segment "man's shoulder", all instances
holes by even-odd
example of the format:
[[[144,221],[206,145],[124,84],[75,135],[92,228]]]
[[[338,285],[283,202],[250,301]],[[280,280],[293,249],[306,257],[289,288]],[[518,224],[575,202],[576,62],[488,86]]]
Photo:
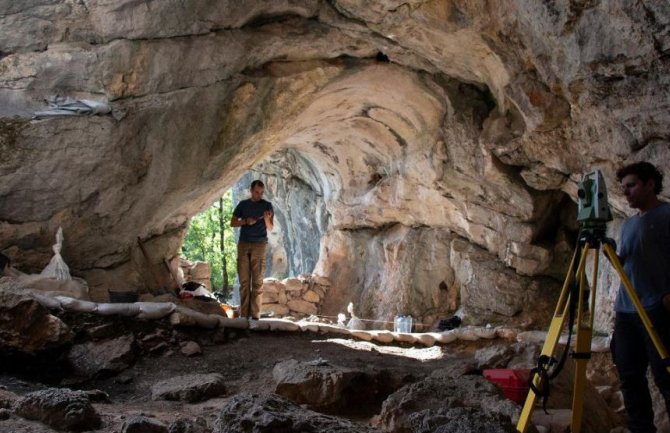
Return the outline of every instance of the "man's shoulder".
[[[670,218],[670,203],[664,202],[663,202],[654,210],[654,214],[659,216],[657,217],[659,218],[666,219]]]

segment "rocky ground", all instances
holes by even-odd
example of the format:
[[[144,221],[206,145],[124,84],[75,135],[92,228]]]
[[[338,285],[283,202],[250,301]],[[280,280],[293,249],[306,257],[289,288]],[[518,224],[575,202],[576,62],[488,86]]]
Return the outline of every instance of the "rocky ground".
[[[0,381],[0,432],[50,432],[60,430],[90,430],[107,433],[118,432],[203,432],[355,431],[432,432],[449,425],[451,429],[438,431],[514,431],[512,420],[518,415],[519,405],[503,398],[501,392],[480,377],[478,368],[528,363],[538,349],[501,339],[454,343],[446,346],[416,347],[400,344],[386,345],[306,332],[266,332],[226,329],[207,330],[185,327],[174,327],[166,320],[151,321],[65,312],[60,318],[71,327],[75,335],[73,348],[35,356],[3,354]],[[594,364],[593,375],[605,377],[612,370],[602,355]],[[53,388],[84,391],[70,395],[55,394]]]

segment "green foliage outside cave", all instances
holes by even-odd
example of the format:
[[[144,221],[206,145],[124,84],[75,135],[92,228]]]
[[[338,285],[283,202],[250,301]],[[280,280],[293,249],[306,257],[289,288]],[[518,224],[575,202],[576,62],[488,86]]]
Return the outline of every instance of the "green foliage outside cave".
[[[202,261],[211,264],[211,277],[213,290],[220,293],[224,299],[229,299],[232,294],[232,289],[236,274],[236,249],[235,234],[230,222],[234,207],[232,201],[232,192],[230,190],[203,212],[193,217],[181,250],[181,256],[190,261]],[[226,282],[224,279],[223,264],[226,263]],[[223,249],[221,243],[221,234],[223,234]]]

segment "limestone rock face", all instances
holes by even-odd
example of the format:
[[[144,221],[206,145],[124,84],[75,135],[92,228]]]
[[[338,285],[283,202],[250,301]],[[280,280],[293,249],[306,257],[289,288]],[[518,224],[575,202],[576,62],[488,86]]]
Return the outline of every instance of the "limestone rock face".
[[[503,317],[539,307],[517,301],[546,277],[561,280],[574,243],[576,186],[582,173],[600,167],[610,187],[610,203],[618,219],[631,213],[615,185],[614,170],[623,163],[646,159],[666,170],[670,165],[670,35],[670,14],[663,1],[590,2],[577,8],[567,2],[452,0],[443,2],[334,0],[214,2],[164,0],[151,6],[130,0],[77,2],[57,0],[4,2],[0,8],[0,247],[25,271],[40,270],[50,259],[53,234],[62,225],[66,240],[62,253],[73,274],[87,279],[93,300],[104,300],[108,289],[140,289],[157,285],[136,242],[140,237],[155,266],[178,253],[189,219],[250,171],[262,174],[277,212],[270,262],[278,278],[312,271],[333,281],[321,309],[333,313],[355,301],[362,317],[390,320],[399,310],[428,322],[452,312],[462,301]],[[110,114],[32,118],[54,94],[109,104]],[[463,255],[451,247],[456,238],[487,253]],[[613,287],[611,272],[605,270],[601,288]],[[610,291],[601,290],[600,304],[607,312]],[[600,329],[608,327],[607,313],[596,322]],[[499,305],[486,299],[491,293],[502,296]]]

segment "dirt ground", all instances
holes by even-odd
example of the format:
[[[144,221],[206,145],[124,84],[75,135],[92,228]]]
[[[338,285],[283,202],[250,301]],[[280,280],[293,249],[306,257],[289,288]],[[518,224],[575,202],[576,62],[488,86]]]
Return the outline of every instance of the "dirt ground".
[[[396,345],[385,345],[305,332],[284,332],[227,330],[173,329],[167,322],[119,322],[118,333],[133,332],[138,339],[163,328],[169,348],[158,354],[143,354],[131,367],[111,377],[83,381],[64,375],[61,369],[50,364],[48,359],[18,361],[19,365],[0,369],[0,388],[21,395],[51,386],[89,390],[96,389],[108,394],[110,402],[93,404],[103,419],[103,427],[96,431],[105,433],[120,432],[125,418],[134,415],[146,415],[162,421],[167,425],[177,419],[203,417],[211,427],[218,414],[220,406],[225,399],[239,392],[270,393],[276,387],[271,373],[275,363],[292,358],[301,361],[325,360],[332,365],[355,368],[373,367],[392,371],[404,376],[418,378],[428,374],[437,369],[467,369],[473,360],[472,356],[477,348],[490,344],[500,344],[504,340],[495,340],[428,348]],[[177,376],[191,373],[220,373],[226,380],[227,395],[196,404],[182,402],[156,401],[151,400],[151,386],[158,381]],[[0,421],[0,432],[31,433],[55,431],[40,423],[25,420],[12,414],[9,420]],[[70,317],[69,321],[81,335],[87,326],[93,326],[109,319],[95,318],[80,319]],[[181,353],[179,342],[198,341],[202,349],[202,354],[188,357]],[[358,416],[355,422],[368,423],[368,418]],[[370,409],[371,414],[379,411],[378,407]]]
[[[376,370],[387,370],[395,377],[403,378],[403,383],[412,382],[440,369],[456,372],[474,372],[474,354],[480,348],[496,345],[515,344],[513,340],[497,339],[468,342],[462,341],[430,347],[416,346],[401,343],[383,344],[308,332],[282,332],[222,329],[211,330],[189,327],[175,327],[166,319],[150,321],[112,316],[62,313],[59,317],[74,330],[74,344],[92,341],[92,329],[106,326],[114,330],[111,338],[133,335],[137,344],[138,357],[131,366],[118,373],[100,378],[77,378],[68,369],[66,358],[67,348],[37,357],[10,356],[0,353],[0,404],[4,393],[13,393],[19,396],[48,387],[64,387],[83,390],[100,390],[110,397],[107,402],[93,404],[103,421],[102,427],[95,431],[103,433],[121,432],[125,420],[134,415],[153,417],[167,425],[179,419],[195,420],[200,418],[212,427],[226,399],[241,392],[261,394],[274,392],[276,384],[272,375],[273,367],[279,362],[290,359],[308,362],[322,359],[332,365],[363,370],[371,366]],[[195,404],[151,400],[151,388],[157,382],[178,376],[196,373],[219,373],[225,378],[226,395]],[[594,385],[613,384],[617,382],[609,353],[595,353],[589,365],[589,377]],[[56,432],[43,424],[26,420],[12,414],[8,420],[0,420],[0,433],[31,433]],[[380,411],[381,403],[375,402],[357,414],[336,414],[361,424],[369,424]],[[190,340],[198,343],[203,353],[189,357],[181,352],[181,347]]]

